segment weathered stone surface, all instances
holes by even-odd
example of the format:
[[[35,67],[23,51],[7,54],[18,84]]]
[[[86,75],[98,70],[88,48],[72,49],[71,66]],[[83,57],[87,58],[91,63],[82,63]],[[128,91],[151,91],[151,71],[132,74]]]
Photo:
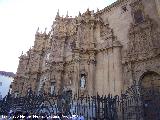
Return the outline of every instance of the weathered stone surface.
[[[52,28],[48,34],[46,32],[42,33],[36,32],[34,46],[28,51],[26,55],[21,54],[19,64],[13,86],[13,92],[18,92],[24,94],[30,87],[37,93],[43,90],[50,93],[52,88],[55,88],[55,93],[59,93],[63,91],[72,90],[73,94],[77,94],[82,95],[86,94],[93,95],[97,93],[101,94],[106,94],[110,93],[114,94],[119,94],[129,86],[134,80],[139,81],[141,80],[141,76],[148,71],[153,71],[160,75],[160,65],[159,61],[160,57],[160,29],[159,4],[158,0],[117,0],[115,3],[95,13],[87,9],[86,13],[80,14],[74,18],[67,17],[63,18],[58,13],[52,26]],[[83,86],[81,79],[83,76]]]

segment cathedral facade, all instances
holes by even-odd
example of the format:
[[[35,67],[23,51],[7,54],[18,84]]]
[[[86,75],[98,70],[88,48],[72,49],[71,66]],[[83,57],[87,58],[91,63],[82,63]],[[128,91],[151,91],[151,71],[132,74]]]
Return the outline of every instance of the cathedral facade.
[[[79,13],[79,15],[74,18],[68,16],[64,17],[61,17],[58,12],[53,23],[52,28],[49,33],[41,33],[37,30],[33,47],[29,49],[27,53],[20,56],[19,64],[12,88],[12,92],[24,95],[30,87],[37,94],[42,91],[53,94],[58,94],[64,91],[72,91],[73,94],[86,95],[94,95],[98,93],[102,95],[111,93],[115,95],[119,94],[123,91],[135,81],[143,86],[143,87],[148,88],[154,85],[156,89],[160,86],[160,12],[160,0],[117,0],[117,1],[101,10],[97,10],[97,12],[91,11],[89,9],[83,14]]]

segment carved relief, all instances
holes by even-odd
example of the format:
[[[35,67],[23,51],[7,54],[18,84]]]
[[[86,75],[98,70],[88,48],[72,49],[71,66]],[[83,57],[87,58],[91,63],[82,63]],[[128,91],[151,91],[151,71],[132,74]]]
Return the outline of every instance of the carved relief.
[[[53,27],[53,36],[57,38],[57,37],[60,38],[65,36],[66,35],[66,31],[65,22],[64,23],[63,18],[60,18],[60,19],[54,22]]]
[[[113,33],[113,31],[109,26],[108,24],[106,25],[103,24],[101,27],[100,31],[100,35],[101,43],[97,43],[97,49],[100,49],[98,50],[103,49],[104,49],[108,48],[113,47],[113,41],[115,41],[115,37]]]
[[[87,47],[87,42],[86,44],[88,37],[87,39],[87,34],[86,27],[82,25],[80,27],[79,25],[78,34],[78,39],[80,43],[81,48],[86,49]]]
[[[66,37],[67,36],[71,36],[75,34],[76,34],[77,30],[76,19],[71,18],[67,18],[59,17],[60,18],[56,20],[53,25],[53,37],[58,38]]]
[[[70,36],[75,35],[77,32],[77,25],[76,21],[77,23],[76,19],[70,19],[67,23],[66,25],[67,29],[67,35]]]
[[[132,60],[130,61],[138,60],[142,60],[153,57],[157,55],[158,55],[159,50],[157,49],[160,47],[159,40],[159,32],[157,30],[157,24],[154,20],[150,19],[147,15],[145,17],[144,11],[144,7],[141,0],[138,0],[130,4],[133,16],[135,17],[134,14],[135,12],[139,10],[142,11],[142,17],[143,17],[141,21],[137,24],[136,22],[132,23],[131,24],[129,31],[128,37],[129,39],[128,45],[127,56],[129,61]],[[138,20],[139,18],[133,18]],[[139,24],[140,23],[142,24]]]
[[[150,59],[146,61],[142,61],[132,62],[132,63],[130,62],[125,65],[123,69],[124,70],[123,74],[125,82],[125,86],[130,85],[130,82],[131,84],[133,80],[137,80],[135,81],[139,82],[141,76],[148,71],[154,71],[160,74],[160,66],[159,59],[160,61],[159,57],[157,60],[157,58],[154,58]]]
[[[65,65],[64,76],[64,83],[65,85],[63,86],[71,86],[73,83],[73,77],[74,69],[73,65],[67,65],[66,67]]]
[[[51,52],[52,51],[50,56],[51,60],[52,61],[56,61],[56,60],[61,58],[62,56],[62,54],[63,42],[57,39],[53,39],[52,46]]]
[[[38,71],[39,68],[40,56],[38,53],[32,52],[30,54],[29,60],[30,58],[29,63],[29,67],[28,68],[30,72],[30,70],[33,71]]]
[[[42,70],[42,71],[46,69],[50,66],[50,57],[51,53],[49,51],[47,52],[46,52],[43,59]]]
[[[55,71],[63,71],[64,67],[64,63],[62,62],[53,62],[52,65],[52,69]]]
[[[156,23],[154,21],[147,17],[146,17],[145,21],[142,24],[138,25],[134,25],[132,24],[130,29],[129,31],[129,35],[128,52],[128,58],[129,56],[130,60],[134,60],[145,59],[153,57],[159,54],[156,52],[160,51],[157,49],[160,48],[159,39],[159,32],[155,29]]]
[[[136,24],[138,24],[144,21],[144,7],[142,3],[142,0],[138,0],[134,1],[134,2],[130,4],[131,8],[131,13],[133,17],[135,25]]]
[[[102,77],[107,78],[106,82],[104,83],[108,85],[113,82],[113,79],[118,79],[113,74],[114,78],[111,77],[113,72],[118,69],[119,62],[121,62],[120,57],[121,53],[119,48],[116,48],[120,46],[120,42],[117,40],[112,28],[110,28],[108,20],[105,18],[109,16],[105,14],[111,11],[110,7],[105,9],[104,14],[95,13],[93,11],[89,11],[89,9],[83,14],[75,18],[64,17],[57,16],[52,28],[48,35],[46,33],[42,34],[37,32],[35,42],[34,49],[28,57],[31,59],[27,62],[22,60],[20,64],[22,64],[18,71],[25,71],[25,68],[29,68],[30,72],[28,72],[26,82],[23,77],[18,79],[19,81],[22,79],[25,83],[25,87],[30,86],[34,78],[31,76],[34,74],[33,70],[39,70],[39,76],[42,76],[45,74],[50,74],[51,79],[49,88],[47,82],[43,89],[49,89],[52,93],[55,89],[55,83],[56,85],[56,89],[63,89],[60,87],[74,87],[80,90],[81,93],[87,92],[92,90],[92,83],[98,83],[97,85],[101,85],[97,82],[104,82]],[[129,60],[124,63],[123,71],[124,75],[124,81],[126,85],[130,84],[130,81],[135,79],[137,80],[142,73],[147,70],[159,70],[160,66],[158,60],[150,60],[156,56],[160,53],[160,35],[158,31],[155,26],[157,26],[155,22],[146,16],[144,12],[144,7],[141,0],[132,0],[130,5],[132,14],[134,21],[129,30],[128,37],[129,38],[128,47],[126,58]],[[102,66],[103,67],[96,66],[96,62],[98,59]],[[45,83],[42,77],[40,79],[35,77],[37,81],[41,80],[41,84]],[[121,35],[119,37],[125,38],[125,32],[124,36],[118,31],[117,35]],[[126,44],[126,39],[122,40],[124,44]],[[125,1],[125,5],[128,5],[127,1]],[[118,8],[124,4],[119,4]],[[17,87],[21,86],[21,83],[18,84]],[[104,75],[101,75],[103,69]],[[96,80],[91,81],[93,80],[95,75]],[[27,67],[23,66],[28,63]],[[112,6],[116,6],[117,4],[113,4]],[[44,62],[44,66],[40,64]],[[85,70],[85,74],[81,73]],[[76,80],[77,83],[73,84]],[[108,48],[114,48],[111,50]],[[88,75],[85,75],[87,71]],[[50,64],[45,64],[48,62]],[[78,73],[73,73],[76,71]],[[99,52],[101,52],[99,56]]]
[[[19,65],[17,71],[17,75],[19,76],[23,75],[21,76],[24,76],[26,71],[27,71],[28,63],[28,56],[24,55],[22,55],[20,56]]]
[[[113,37],[113,31],[110,27],[109,29],[109,25],[102,25],[101,28],[100,34],[101,40],[106,41],[109,39],[112,39]]]
[[[70,38],[69,36],[67,40],[66,38],[65,45],[65,55],[66,61],[72,60],[72,56],[73,52],[72,54],[73,51],[72,50],[76,48],[76,36],[70,36]]]

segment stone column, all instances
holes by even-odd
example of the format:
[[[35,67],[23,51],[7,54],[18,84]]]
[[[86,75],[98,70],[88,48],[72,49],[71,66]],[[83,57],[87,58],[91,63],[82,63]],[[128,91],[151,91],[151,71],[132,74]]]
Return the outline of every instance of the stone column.
[[[61,54],[61,61],[64,61],[65,47],[65,37],[64,39],[63,37],[62,41],[61,45],[62,43]]]
[[[93,53],[90,53],[90,57],[88,63],[89,63],[88,74],[88,94],[91,95],[95,95],[96,94],[95,91],[95,67],[96,63],[94,50]]]
[[[90,38],[90,48],[93,48],[91,49],[95,48],[94,33],[94,29],[93,31],[94,27],[94,23],[91,23]]]
[[[78,96],[80,85],[79,84],[80,76],[79,78],[80,70],[80,62],[79,53],[76,49],[74,52],[75,52],[75,56],[74,61],[75,62],[74,67],[73,81],[73,94],[77,94]]]
[[[103,53],[104,58],[103,56],[104,62],[104,68],[103,68],[104,70],[103,77],[104,75],[103,80],[104,81],[103,84],[104,85],[103,96],[105,94],[109,94],[110,90],[110,86],[109,75],[109,63],[108,50],[105,50]]]
[[[61,92],[62,92],[64,88],[64,66],[63,65],[64,61],[65,47],[65,41],[66,35],[63,39],[62,37],[62,44],[61,42],[62,46],[61,50],[62,48],[61,55],[61,60],[59,60],[63,62],[61,63],[60,67],[61,65],[61,71],[60,69],[61,76],[60,74],[61,78],[60,77],[61,81],[61,88],[60,86]]]
[[[158,14],[160,18],[160,0],[155,0],[156,5]]]
[[[114,64],[114,74],[115,72],[114,76],[115,82],[114,80],[114,85],[115,89],[114,87],[115,93],[116,94],[120,94],[122,89],[123,89],[122,73],[122,66],[121,51],[121,46],[119,44],[115,43],[113,49],[113,53],[114,57],[113,55],[114,59],[113,57],[114,61],[113,60]]]
[[[116,74],[114,72],[114,64],[113,57],[114,59],[113,52],[113,48],[109,48],[108,51],[108,66],[109,74],[108,72],[109,84],[109,89],[110,87],[109,93],[112,93],[112,95],[115,91],[115,78],[114,78]]]

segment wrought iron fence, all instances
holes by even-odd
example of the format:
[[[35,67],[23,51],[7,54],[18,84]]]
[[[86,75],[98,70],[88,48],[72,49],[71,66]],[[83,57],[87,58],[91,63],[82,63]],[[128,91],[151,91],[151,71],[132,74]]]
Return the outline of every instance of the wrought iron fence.
[[[159,120],[160,116],[160,92],[158,91],[154,91],[158,89],[148,89],[146,90],[139,86],[134,83],[131,87],[128,88],[125,92],[118,96],[113,96],[110,94],[106,96],[101,96],[97,94],[96,96],[80,96],[70,94],[70,92],[64,92],[63,94],[59,95],[40,94],[38,95],[35,94],[30,90],[25,97],[15,97],[9,94],[2,100],[0,102],[0,113],[7,116],[10,111],[16,112],[18,111],[22,113],[20,114],[26,114],[26,113],[30,114],[39,115],[46,115],[57,114],[61,112],[67,115],[71,113],[73,114],[80,115],[80,114],[84,116],[86,120],[91,120],[95,119],[102,120]]]

